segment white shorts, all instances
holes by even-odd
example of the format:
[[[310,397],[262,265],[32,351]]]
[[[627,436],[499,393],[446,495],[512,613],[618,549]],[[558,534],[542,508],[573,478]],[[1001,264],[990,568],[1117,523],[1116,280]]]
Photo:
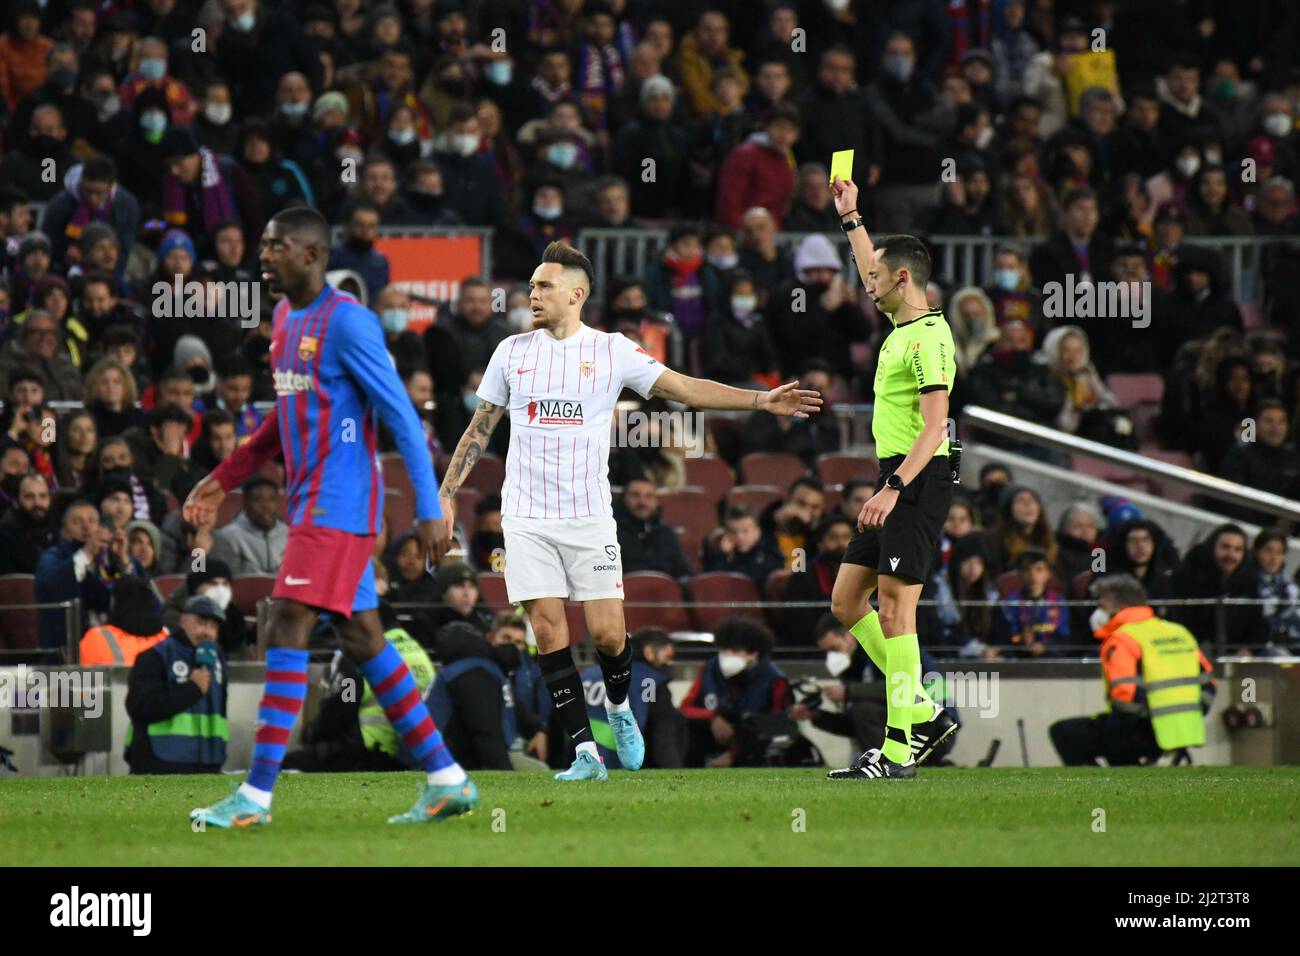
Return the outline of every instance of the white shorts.
[[[584,601],[623,597],[621,554],[613,516],[595,515],[579,518],[534,518],[502,516],[502,525],[505,547],[505,581],[509,600],[514,603],[547,597]]]

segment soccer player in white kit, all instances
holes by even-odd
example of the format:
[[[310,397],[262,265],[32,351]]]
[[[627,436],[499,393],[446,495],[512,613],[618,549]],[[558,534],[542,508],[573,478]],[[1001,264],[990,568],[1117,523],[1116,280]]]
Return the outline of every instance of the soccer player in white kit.
[[[454,526],[453,498],[481,455],[497,422],[509,410],[511,431],[502,495],[502,522],[506,554],[505,579],[509,601],[524,605],[538,645],[538,662],[562,725],[575,743],[577,757],[569,770],[555,775],[558,780],[606,780],[608,775],[594,742],[583,698],[583,687],[571,655],[564,600],[582,602],[586,628],[596,646],[606,690],[606,705],[621,764],[633,771],[644,761],[644,742],[628,702],[633,651],[624,621],[621,559],[607,475],[613,409],[625,385],[647,398],[657,395],[698,408],[756,410],[804,418],[820,409],[821,396],[792,382],[764,393],[686,376],[668,369],[622,334],[603,332],[581,323],[581,311],[592,289],[593,271],[587,256],[561,241],[549,244],[530,282],[533,331],[507,337],[493,352],[477,394],[478,406],[452,457],[440,490],[445,519]]]

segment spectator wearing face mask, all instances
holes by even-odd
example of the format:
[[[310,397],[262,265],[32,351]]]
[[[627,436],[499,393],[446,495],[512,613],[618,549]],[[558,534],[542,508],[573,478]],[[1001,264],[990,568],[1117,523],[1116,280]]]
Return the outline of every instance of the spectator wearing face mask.
[[[163,624],[172,629],[178,626],[183,609],[190,598],[201,595],[209,598],[227,613],[219,628],[218,640],[225,652],[233,658],[238,658],[246,648],[251,648],[254,642],[254,633],[240,612],[231,604],[233,575],[226,561],[208,555],[202,570],[189,570],[183,584],[175,589],[163,604],[161,612]]]
[[[516,220],[511,228],[498,233],[502,240],[502,263],[498,270],[508,278],[524,280],[530,277],[546,246],[553,241],[562,240],[572,243],[577,231],[576,220],[568,213],[567,198],[561,185],[553,182],[540,182],[532,191],[528,207]]]
[[[237,150],[238,125],[232,121],[234,112],[230,97],[230,86],[224,79],[217,78],[208,81],[203,88],[200,110],[195,119],[193,126],[200,144],[216,154],[234,154]]]
[[[356,271],[365,281],[368,300],[375,301],[381,289],[388,285],[390,280],[390,265],[386,256],[373,247],[381,222],[381,212],[374,203],[366,200],[361,200],[353,204],[348,216],[344,239],[330,249],[329,268]]]
[[[48,201],[62,189],[59,177],[43,175],[49,161],[53,161],[53,170],[67,169],[72,159],[71,144],[62,111],[52,103],[43,103],[32,110],[25,137],[9,148],[0,164],[0,182],[20,189],[34,201]]]
[[[183,126],[191,123],[198,112],[198,103],[187,85],[173,76],[169,75],[167,46],[163,40],[153,35],[140,40],[135,49],[135,66],[118,89],[118,98],[123,107],[129,109],[144,91],[154,89],[161,91],[168,106],[169,119],[172,125]]]
[[[958,350],[958,366],[959,374],[974,367],[987,348],[999,339],[1000,335],[993,303],[983,290],[973,285],[957,290],[952,296],[946,313],[952,328],[954,340]]]
[[[778,362],[772,342],[759,310],[757,292],[753,278],[738,268],[731,273],[724,307],[705,325],[702,351],[705,358],[704,376],[729,384],[741,386],[762,382],[769,385],[775,381]]]
[[[769,660],[774,640],[771,632],[760,622],[738,616],[724,619],[716,626],[714,638],[718,652],[701,667],[693,684],[681,702],[680,711],[687,721],[690,735],[685,765],[719,767],[743,765],[740,730],[749,718],[759,715],[784,714],[794,701],[788,678]]]
[[[454,109],[448,127],[434,139],[434,149],[438,166],[441,171],[448,203],[466,224],[476,226],[496,226],[501,224],[503,215],[500,197],[501,192],[493,162],[482,150],[483,140],[478,118],[471,106]]]

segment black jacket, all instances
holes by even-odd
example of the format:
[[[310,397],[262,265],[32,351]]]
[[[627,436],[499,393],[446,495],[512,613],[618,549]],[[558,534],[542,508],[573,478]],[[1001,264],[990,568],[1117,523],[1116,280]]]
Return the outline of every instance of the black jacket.
[[[1260,595],[1258,581],[1248,562],[1226,578],[1213,560],[1214,544],[1228,526],[1220,526],[1207,540],[1193,547],[1188,553],[1182,568],[1174,574],[1171,584],[1172,595],[1177,598],[1198,598],[1217,597],[1256,598]],[[1230,650],[1247,645],[1262,645],[1269,638],[1268,628],[1260,606],[1230,605],[1225,609],[1225,648]],[[1218,610],[1214,605],[1177,606],[1170,609],[1170,618],[1187,627],[1202,645],[1208,648],[1217,647],[1216,619]]]
[[[1029,352],[1015,353],[1006,357],[997,356],[991,348],[981,358],[972,370],[968,380],[968,394],[969,402],[1050,427],[1065,398],[1064,387],[1046,366],[1035,362]]]
[[[203,693],[193,681],[176,679],[166,668],[162,655],[153,647],[139,655],[130,671],[126,704],[127,715],[135,728],[131,745],[125,752],[132,774],[173,774],[218,773],[222,766],[218,764],[186,764],[163,761],[154,756],[146,729],[149,724],[166,720],[189,709],[203,697]],[[176,630],[168,640],[188,641],[183,633]],[[226,667],[223,659],[218,666],[225,671]]]
[[[481,668],[472,668],[447,684],[446,689],[452,704],[451,718],[440,728],[449,749],[465,769],[512,770],[502,725],[503,689],[488,672]],[[436,643],[436,651],[441,667],[464,658],[479,657],[496,660],[485,638],[456,633],[459,629],[439,633]]]
[[[0,575],[20,573],[33,575],[42,553],[57,542],[59,533],[59,525],[48,516],[43,522],[38,523],[31,521],[28,515],[19,508],[15,508],[0,518]]]
[[[779,286],[771,291],[764,312],[764,320],[769,329],[782,374],[788,377],[802,373],[812,359],[824,359],[830,363],[835,373],[850,379],[855,371],[850,353],[850,343],[867,341],[871,333],[871,325],[859,306],[846,302],[830,313],[822,306],[820,290],[797,281]],[[802,293],[803,311],[794,311],[796,289]]]
[[[678,578],[689,576],[692,570],[684,555],[674,532],[658,512],[646,521],[634,517],[621,500],[614,504],[613,512],[616,523],[618,540],[622,556],[623,572],[656,571]]]
[[[1030,258],[1030,267],[1033,283],[1041,288],[1048,282],[1066,283],[1067,274],[1074,274],[1076,286],[1081,280],[1083,271],[1070,240],[1064,231],[1059,231],[1033,249]],[[1109,280],[1111,276],[1111,266],[1114,256],[1114,242],[1108,237],[1096,231],[1091,238],[1087,248],[1088,272],[1095,281]]]

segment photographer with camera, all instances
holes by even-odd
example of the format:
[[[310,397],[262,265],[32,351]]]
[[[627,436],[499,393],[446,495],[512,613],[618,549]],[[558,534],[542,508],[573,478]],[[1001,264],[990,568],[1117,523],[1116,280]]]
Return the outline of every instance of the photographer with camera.
[[[226,716],[226,658],[216,639],[226,613],[213,598],[201,594],[188,600],[180,619],[180,627],[161,642],[138,655],[129,678],[126,709],[132,723],[127,734],[125,758],[134,774],[219,773],[225,761],[228,736]]]
[[[790,709],[790,716],[798,721],[808,720],[818,729],[833,735],[852,738],[857,749],[865,749],[883,733],[887,720],[886,682],[883,675],[850,632],[832,614],[826,613],[818,622],[815,633],[818,648],[826,652],[826,667],[833,680],[823,685],[811,680],[796,688],[801,700]],[[956,736],[955,732],[948,734],[927,757],[939,766],[955,744]],[[933,700],[943,703],[946,697],[941,676],[923,684]],[[922,676],[939,675],[938,665],[925,649],[920,649]],[[945,723],[959,723],[957,710],[948,703],[940,719]],[[826,701],[839,706],[836,710],[821,709]]]
[[[792,742],[798,736],[796,725],[786,714],[794,699],[786,676],[768,659],[775,641],[771,632],[762,622],[736,615],[722,620],[715,629],[714,640],[719,652],[702,667],[679,709],[690,725],[686,765],[715,767],[760,766],[768,762],[769,745],[777,736]]]

